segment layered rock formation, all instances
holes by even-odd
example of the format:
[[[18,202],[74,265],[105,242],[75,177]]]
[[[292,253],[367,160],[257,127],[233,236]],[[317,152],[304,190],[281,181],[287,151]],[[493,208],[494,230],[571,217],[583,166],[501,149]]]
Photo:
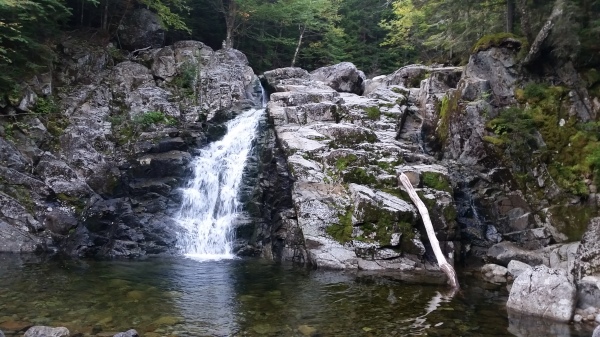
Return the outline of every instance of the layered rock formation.
[[[179,198],[177,187],[181,186],[188,174],[188,165],[195,149],[220,136],[224,132],[222,123],[242,109],[261,104],[260,84],[242,53],[233,49],[214,51],[200,42],[184,41],[163,48],[146,50],[121,63],[103,48],[95,48],[77,41],[63,41],[61,62],[53,75],[41,76],[24,88],[20,99],[3,107],[4,116],[0,150],[0,205],[0,252],[62,251],[77,256],[137,256],[175,251],[176,236],[173,215],[178,210]]]
[[[310,73],[298,68],[285,68],[266,72],[263,77],[274,92],[268,105],[268,113],[273,122],[278,145],[285,155],[293,184],[291,194],[293,208],[287,214],[287,231],[302,235],[303,240],[295,240],[285,245],[282,258],[291,259],[302,251],[305,261],[318,267],[372,271],[396,270],[414,273],[437,269],[428,263],[425,257],[427,250],[420,229],[421,224],[415,208],[405,192],[398,187],[398,174],[403,171],[410,176],[414,185],[430,208],[439,240],[443,242],[446,252],[453,258],[459,238],[451,187],[449,182],[447,169],[437,164],[435,158],[425,154],[419,144],[421,116],[416,105],[418,88],[382,84],[375,88],[371,85],[366,97],[348,93],[346,89],[363,85],[360,77],[338,75],[331,69]],[[338,91],[320,81],[327,72],[329,78],[345,79],[353,83],[337,84]],[[460,69],[427,68],[434,76],[449,71],[460,73]],[[349,73],[346,64],[340,72]]]

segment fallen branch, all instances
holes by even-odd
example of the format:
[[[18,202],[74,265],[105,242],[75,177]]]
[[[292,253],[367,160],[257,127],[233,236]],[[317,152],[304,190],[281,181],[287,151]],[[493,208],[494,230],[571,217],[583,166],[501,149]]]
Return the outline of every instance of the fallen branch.
[[[447,261],[441,250],[439,243],[435,234],[433,226],[427,209],[425,205],[420,198],[414,189],[408,177],[404,173],[400,173],[400,180],[421,215],[427,234],[429,240],[438,264],[440,268],[448,277],[448,282],[452,288],[456,289],[460,288],[456,273],[453,267]]]

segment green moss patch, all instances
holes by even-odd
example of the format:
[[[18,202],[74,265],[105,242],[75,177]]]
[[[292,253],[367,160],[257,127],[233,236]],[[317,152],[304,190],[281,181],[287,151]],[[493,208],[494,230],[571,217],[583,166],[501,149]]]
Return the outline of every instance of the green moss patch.
[[[438,103],[438,126],[436,130],[437,135],[442,144],[445,144],[448,138],[449,134],[450,119],[461,111],[460,99],[461,93],[457,90],[455,90],[450,92],[442,98],[442,101]]]
[[[448,179],[445,175],[435,172],[424,172],[421,174],[423,185],[426,187],[432,188],[438,190],[447,192],[452,193],[452,188]]]
[[[348,154],[348,155],[338,158],[335,163],[335,166],[338,171],[342,171],[346,169],[348,167],[357,162],[358,158],[356,155],[352,154]]]
[[[476,53],[478,52],[487,50],[493,47],[498,47],[502,46],[508,42],[512,42],[518,44],[520,47],[523,43],[522,39],[513,34],[509,33],[498,33],[496,34],[492,34],[486,35],[480,38],[475,44],[472,48],[472,53]]]
[[[372,185],[377,183],[377,180],[375,176],[368,172],[364,168],[356,167],[343,174],[343,181],[346,183],[352,183],[364,185]]]
[[[381,116],[381,112],[379,108],[380,107],[366,107],[365,110],[368,119],[375,121],[380,120]]]
[[[336,241],[343,244],[348,242],[352,240],[353,227],[352,220],[352,216],[355,208],[348,208],[344,214],[339,216],[339,222],[336,224],[332,224],[325,229],[326,233],[332,237]]]

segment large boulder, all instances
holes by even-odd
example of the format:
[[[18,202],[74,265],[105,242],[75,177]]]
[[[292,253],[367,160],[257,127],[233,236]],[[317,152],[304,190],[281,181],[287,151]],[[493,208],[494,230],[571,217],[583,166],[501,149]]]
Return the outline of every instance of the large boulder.
[[[349,62],[344,62],[332,66],[320,68],[311,73],[311,77],[316,80],[321,81],[339,92],[344,92],[353,93],[358,95],[362,95],[364,91],[364,84],[366,77],[364,73],[357,69],[355,65]]]
[[[569,322],[572,318],[576,302],[576,288],[568,274],[565,270],[555,269],[550,269],[542,264],[524,272],[515,279],[511,289],[507,305],[508,309],[523,313],[564,322]]]
[[[131,15],[127,16],[125,21],[119,27],[119,31],[118,31],[121,48],[132,51],[138,49],[149,47],[153,48],[162,47],[165,39],[165,32],[162,26],[158,15],[145,8],[140,8],[135,10]]]
[[[493,47],[489,49],[477,52],[471,55],[465,70],[465,75],[471,82],[475,79],[487,80],[488,84],[482,84],[485,88],[489,85],[496,104],[504,106],[515,102],[514,97],[514,91],[518,78],[516,55],[516,48],[508,47]],[[465,93],[470,92],[466,89]],[[468,96],[474,96],[469,93]]]

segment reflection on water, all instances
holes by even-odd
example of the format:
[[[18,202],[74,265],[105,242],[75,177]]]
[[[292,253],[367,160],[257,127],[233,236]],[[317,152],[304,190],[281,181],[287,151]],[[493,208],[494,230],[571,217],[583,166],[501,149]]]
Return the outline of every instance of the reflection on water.
[[[591,335],[590,331],[578,331],[569,325],[550,325],[538,320],[525,321],[511,316],[510,325],[504,306],[508,292],[502,288],[487,288],[472,278],[462,277],[463,290],[455,296],[446,295],[440,287],[415,285],[373,277],[358,277],[349,273],[309,270],[273,264],[258,260],[233,260],[202,262],[186,259],[150,259],[139,261],[100,261],[45,259],[0,254],[0,328],[9,336],[23,335],[19,331],[33,324],[67,326],[73,334],[108,336],[113,332],[135,328],[144,336],[440,336],[545,336],[552,326],[553,336],[577,337]]]

